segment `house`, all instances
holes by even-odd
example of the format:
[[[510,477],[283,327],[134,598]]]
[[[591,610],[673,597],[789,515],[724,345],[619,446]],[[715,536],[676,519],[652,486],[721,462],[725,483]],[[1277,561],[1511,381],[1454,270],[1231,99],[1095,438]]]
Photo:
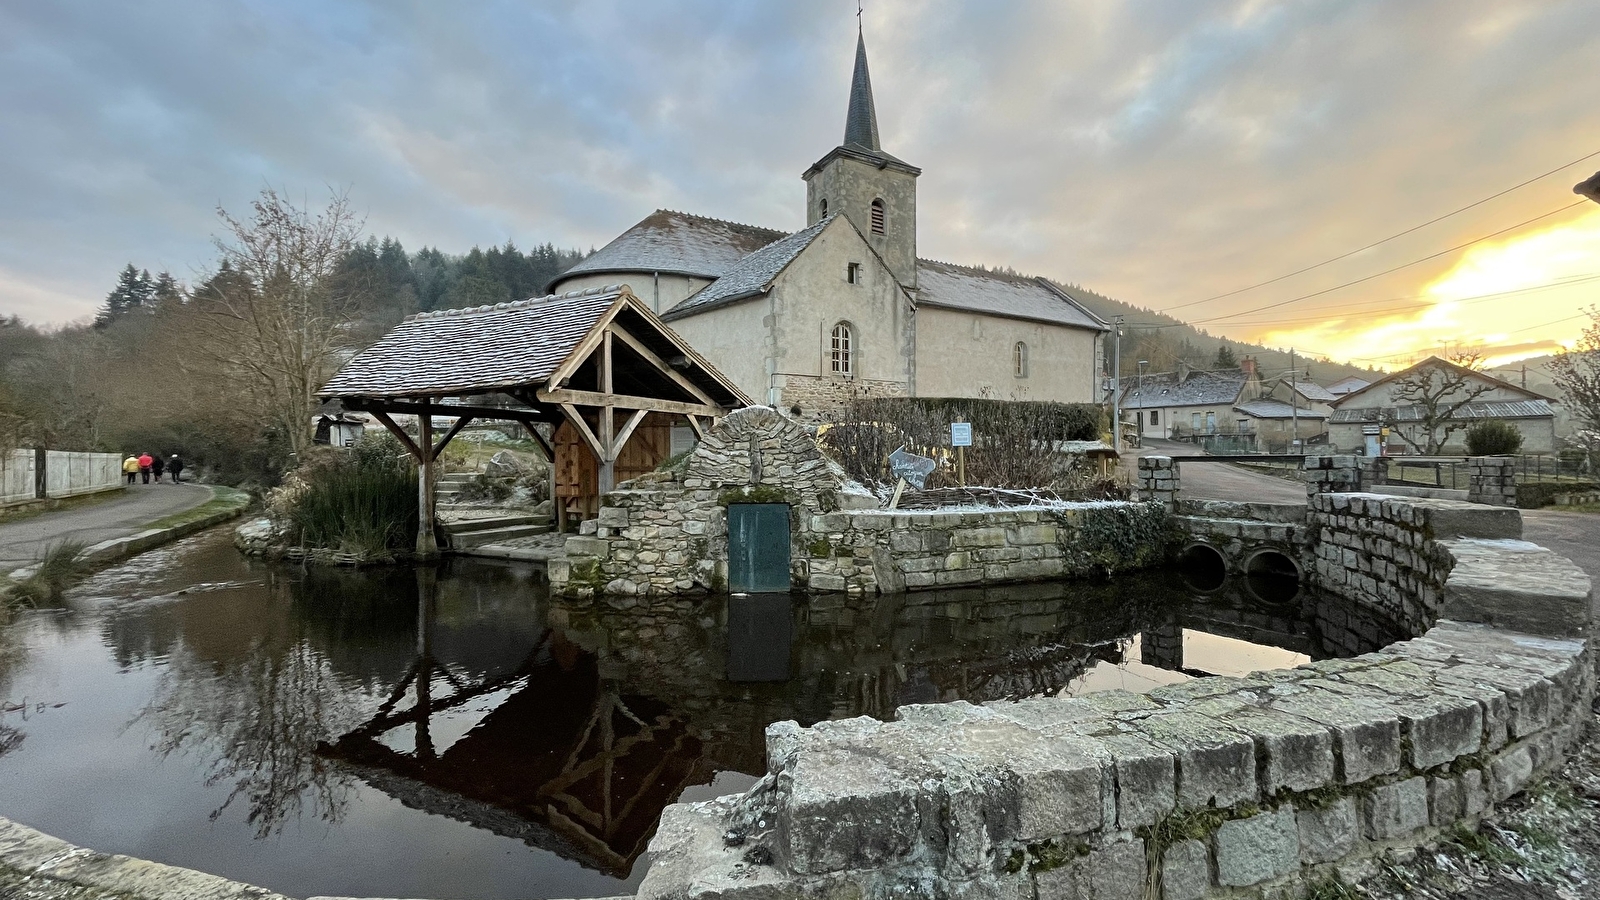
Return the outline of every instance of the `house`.
[[[1276,398],[1265,397],[1236,403],[1234,410],[1244,428],[1255,435],[1255,448],[1268,453],[1297,452],[1294,442],[1298,440],[1301,448],[1326,434],[1329,412],[1297,405]]]
[[[805,228],[789,233],[663,209],[652,213],[551,282],[553,293],[624,284],[752,399],[810,418],[860,397],[927,396],[1098,402],[1101,340],[1109,327],[1065,288],[1049,280],[924,259],[917,255],[917,182],[922,170],[882,150],[863,39],[859,35],[843,141],[806,170]]]
[[[1193,371],[1181,361],[1177,371],[1124,378],[1121,408],[1131,417],[1141,437],[1190,439],[1198,435],[1236,435],[1252,433],[1253,421],[1234,410],[1237,403],[1262,397],[1263,389],[1255,360],[1247,357],[1238,368],[1210,371]]]
[[[1372,382],[1355,376],[1348,376],[1329,385],[1325,389],[1329,394],[1333,395],[1335,399],[1340,398],[1354,391],[1367,387]]]
[[[1549,398],[1499,378],[1435,357],[1430,358],[1343,395],[1335,402],[1329,420],[1329,441],[1338,451],[1376,455],[1424,454],[1465,455],[1465,429],[1478,420],[1501,419],[1513,424],[1523,436],[1522,452],[1533,454],[1553,453],[1556,449],[1554,409]],[[1433,409],[1434,428],[1428,429],[1429,407]]]

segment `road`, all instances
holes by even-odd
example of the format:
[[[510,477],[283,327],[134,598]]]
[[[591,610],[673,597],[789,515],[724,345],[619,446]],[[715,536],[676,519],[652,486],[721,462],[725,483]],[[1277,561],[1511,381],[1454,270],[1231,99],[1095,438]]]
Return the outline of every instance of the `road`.
[[[152,521],[199,506],[211,499],[212,491],[201,484],[167,484],[133,485],[114,499],[75,508],[45,513],[8,524],[0,524],[0,573],[31,565],[50,547],[66,540],[77,541],[87,545],[136,533]]]
[[[1191,463],[1180,467],[1181,495],[1193,498],[1279,503],[1305,502],[1304,488],[1296,483],[1221,462]],[[1543,509],[1522,511],[1525,539],[1555,551],[1570,559],[1589,575],[1595,585],[1600,585],[1600,514],[1567,512]],[[1194,446],[1147,439],[1148,446],[1138,451],[1140,456],[1163,455],[1179,458],[1198,455]]]

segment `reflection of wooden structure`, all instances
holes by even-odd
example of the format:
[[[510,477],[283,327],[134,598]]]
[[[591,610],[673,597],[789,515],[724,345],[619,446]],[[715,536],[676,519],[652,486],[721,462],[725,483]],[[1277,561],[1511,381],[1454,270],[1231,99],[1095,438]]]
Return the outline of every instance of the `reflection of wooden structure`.
[[[433,463],[459,430],[474,419],[507,419],[522,422],[551,459],[558,474],[557,493],[589,513],[623,473],[649,471],[667,455],[661,431],[680,416],[698,433],[732,409],[751,404],[750,399],[667,327],[623,285],[492,306],[413,315],[343,366],[321,391],[323,399],[339,399],[346,409],[370,413],[405,445],[421,468],[421,517],[416,552],[424,557],[438,553],[434,535]],[[531,427],[540,422],[559,425],[557,442],[568,448],[561,453]],[[416,440],[393,421],[393,413],[418,416]],[[455,418],[450,429],[436,440],[432,423],[435,416]],[[516,406],[497,406],[485,401],[493,396],[510,397]],[[561,472],[573,476],[564,487]]]

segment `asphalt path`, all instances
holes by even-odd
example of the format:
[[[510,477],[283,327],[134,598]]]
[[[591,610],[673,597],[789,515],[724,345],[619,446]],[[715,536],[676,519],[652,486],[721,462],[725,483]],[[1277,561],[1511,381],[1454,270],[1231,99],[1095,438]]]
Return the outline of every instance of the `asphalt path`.
[[[1191,498],[1278,503],[1305,502],[1305,492],[1300,484],[1222,462],[1191,462],[1180,467],[1181,486],[1180,495]],[[1548,548],[1572,560],[1600,587],[1600,514],[1540,510],[1523,510],[1524,539]],[[1164,455],[1180,458],[1199,455],[1193,446],[1171,442],[1147,440],[1147,446],[1138,451],[1139,456]]]
[[[138,484],[124,489],[117,498],[70,509],[45,513],[0,526],[0,573],[31,565],[49,548],[67,540],[76,541],[88,545],[137,533],[152,521],[196,507],[212,499],[212,490],[199,484]]]

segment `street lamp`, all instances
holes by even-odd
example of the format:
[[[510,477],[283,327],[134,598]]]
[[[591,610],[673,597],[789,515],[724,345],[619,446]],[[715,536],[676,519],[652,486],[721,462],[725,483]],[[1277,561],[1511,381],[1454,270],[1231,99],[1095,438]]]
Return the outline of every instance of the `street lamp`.
[[[1140,405],[1136,415],[1139,426],[1137,430],[1137,446],[1142,449],[1146,417],[1145,412],[1145,402],[1142,392],[1142,381],[1145,368],[1148,364],[1148,360],[1138,360],[1137,364],[1138,370],[1138,394],[1140,398]]]
[[[1574,186],[1573,191],[1578,194],[1596,203],[1600,203],[1600,172],[1596,172],[1594,175]]]

